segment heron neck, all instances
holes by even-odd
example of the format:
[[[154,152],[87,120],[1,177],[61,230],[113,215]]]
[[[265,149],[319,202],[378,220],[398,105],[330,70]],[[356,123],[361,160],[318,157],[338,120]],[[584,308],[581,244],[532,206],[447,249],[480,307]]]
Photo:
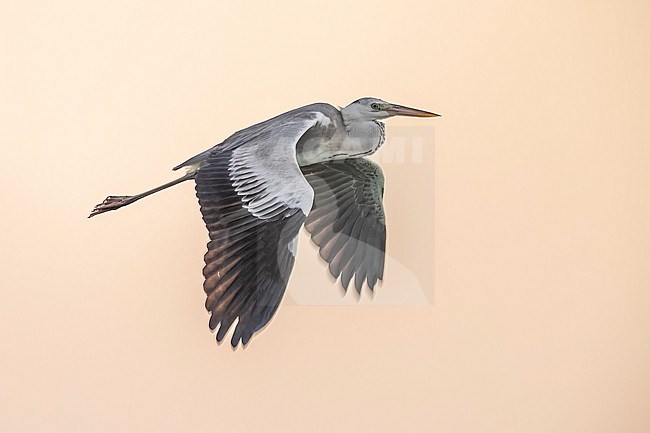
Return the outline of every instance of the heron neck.
[[[297,159],[300,167],[319,162],[344,159],[373,154],[384,141],[384,128],[382,122],[372,121],[357,121],[346,121],[339,129],[333,137],[324,140],[320,135],[315,137],[305,134],[297,144]]]
[[[346,123],[346,129],[347,137],[344,143],[344,149],[350,151],[353,155],[370,154],[377,150],[383,142],[384,136],[384,129],[382,123],[374,120],[365,120],[361,121],[351,121]]]

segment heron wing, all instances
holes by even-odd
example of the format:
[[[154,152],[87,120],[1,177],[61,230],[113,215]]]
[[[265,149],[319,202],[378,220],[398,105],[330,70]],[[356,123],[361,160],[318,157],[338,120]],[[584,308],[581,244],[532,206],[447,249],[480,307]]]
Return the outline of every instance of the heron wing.
[[[377,281],[383,278],[385,255],[386,231],[385,218],[382,201],[383,197],[384,181],[383,175],[379,166],[364,158],[358,158],[314,164],[302,168],[303,173],[315,192],[313,206],[306,220],[305,227],[311,235],[312,240],[319,248],[320,255],[329,265],[329,270],[335,278],[341,277],[341,284],[346,290],[353,277],[356,289],[359,293],[365,279],[369,288],[373,289]]]
[[[226,142],[222,147],[214,148],[196,175],[196,190],[203,218],[210,235],[203,273],[205,277],[204,288],[207,295],[206,307],[211,314],[209,327],[214,331],[220,324],[216,337],[220,343],[234,322],[238,318],[230,343],[236,348],[240,340],[245,346],[254,333],[267,324],[277,309],[285,290],[294,263],[298,233],[313,202],[313,191],[301,172],[296,159],[296,143],[307,130],[322,121],[322,113],[306,112],[296,114],[258,129],[257,133]]]

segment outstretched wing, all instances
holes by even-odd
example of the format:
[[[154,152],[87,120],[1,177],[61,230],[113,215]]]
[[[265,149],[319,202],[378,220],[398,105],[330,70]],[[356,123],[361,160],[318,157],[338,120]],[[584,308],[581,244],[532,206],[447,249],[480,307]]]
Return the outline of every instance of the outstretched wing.
[[[313,191],[301,172],[296,159],[296,143],[305,132],[323,120],[323,115],[316,112],[303,112],[275,120],[266,127],[260,127],[256,134],[233,138],[214,149],[196,175],[196,190],[204,220],[210,235],[203,273],[205,277],[204,288],[207,295],[206,307],[211,314],[210,327],[213,331],[220,324],[216,337],[219,343],[237,318],[238,320],[231,341],[233,348],[241,341],[245,346],[254,333],[266,325],[275,313],[285,291],[295,258],[298,233],[313,203]]]
[[[321,257],[328,262],[331,274],[337,279],[340,275],[342,285],[346,290],[353,276],[356,289],[360,293],[364,280],[372,290],[377,281],[383,278],[385,255],[386,231],[385,218],[382,204],[384,184],[384,178],[379,166],[363,157],[315,164],[301,168],[315,195],[313,207],[307,218],[305,225],[313,241],[319,248]]]

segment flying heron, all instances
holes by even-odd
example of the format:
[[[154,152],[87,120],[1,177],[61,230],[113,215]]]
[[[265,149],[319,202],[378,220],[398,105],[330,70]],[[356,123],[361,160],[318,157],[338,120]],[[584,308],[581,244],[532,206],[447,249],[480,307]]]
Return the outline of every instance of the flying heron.
[[[209,325],[213,331],[219,326],[215,339],[220,342],[237,319],[230,345],[247,344],[252,336],[267,324],[277,309],[285,290],[295,260],[299,229],[305,223],[334,277],[340,277],[345,289],[353,277],[358,292],[365,280],[371,289],[383,275],[385,239],[385,226],[379,190],[383,191],[383,177],[377,166],[364,159],[355,163],[343,161],[373,154],[385,141],[385,129],[381,120],[394,116],[434,117],[438,114],[366,97],[353,102],[340,110],[326,103],[316,103],[292,110],[234,133],[224,141],[176,166],[173,170],[186,169],[185,176],[135,196],[110,196],[94,208],[89,217],[119,208],[187,180],[194,179],[201,212],[210,236],[203,272],[205,279],[203,286],[207,296],[205,306],[211,314]]]

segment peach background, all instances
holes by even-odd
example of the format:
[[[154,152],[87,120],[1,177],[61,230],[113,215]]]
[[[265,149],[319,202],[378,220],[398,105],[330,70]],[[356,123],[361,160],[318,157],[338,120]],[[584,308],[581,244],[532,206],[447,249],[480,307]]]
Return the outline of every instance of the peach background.
[[[650,432],[650,266],[650,55],[649,2],[505,1],[461,2],[340,1],[243,3],[235,2],[5,2],[2,6],[0,132],[3,159],[2,216],[2,299],[0,303],[0,431],[7,432],[272,432]],[[200,270],[207,238],[190,183],[118,212],[86,221],[90,208],[107,194],[135,193],[173,178],[169,168],[240,128],[296,106],[320,100],[342,105],[366,94],[444,113],[436,120],[391,119],[387,124],[390,146],[382,150],[387,181],[386,205],[389,221],[389,267],[375,307],[330,305],[357,304],[352,296],[342,299],[304,238],[291,284],[292,295],[270,326],[243,351],[217,346],[208,330]],[[406,146],[403,163],[394,158],[396,142]],[[417,137],[431,139],[414,158]],[[416,295],[398,306],[401,292]]]

